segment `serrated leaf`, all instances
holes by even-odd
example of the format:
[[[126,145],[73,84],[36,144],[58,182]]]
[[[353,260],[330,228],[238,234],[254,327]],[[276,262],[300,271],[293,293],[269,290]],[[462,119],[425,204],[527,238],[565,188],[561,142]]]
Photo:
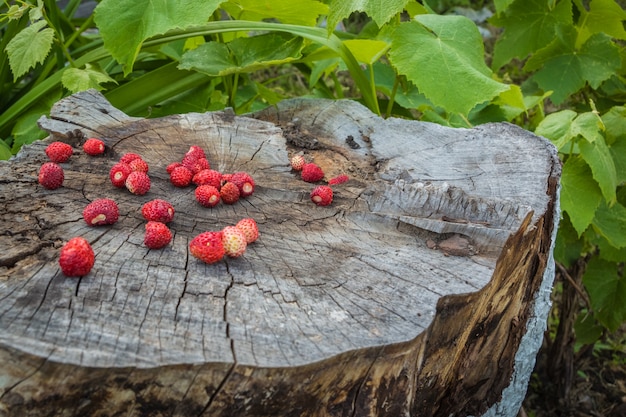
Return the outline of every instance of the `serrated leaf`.
[[[266,19],[276,19],[282,23],[309,26],[315,26],[320,15],[324,15],[328,13],[328,6],[316,0],[274,0],[270,2],[255,0],[231,0],[221,5],[230,15],[239,20],[245,20],[260,21]]]
[[[484,62],[484,51],[481,36],[475,24],[465,17],[458,16],[416,15],[416,21],[400,24],[393,35],[392,45],[388,55],[394,67],[416,85],[423,94],[436,105],[443,107],[446,111],[467,114],[475,105],[489,100],[511,87],[491,79],[491,72]]]
[[[571,126],[577,115],[576,111],[568,110],[564,110],[547,115],[542,121],[541,121],[535,130],[535,133],[548,139],[560,150],[576,137],[571,133]]]
[[[367,64],[372,64],[380,59],[381,56],[385,54],[391,45],[387,42],[378,40],[362,39],[345,40],[344,43],[359,62]]]
[[[166,32],[173,29],[184,28],[205,23],[220,4],[222,0],[159,0],[147,1],[125,0],[104,0],[99,3],[94,12],[95,21],[98,27],[106,48],[116,60],[122,64],[125,76],[130,73],[134,62],[144,41],[149,38]]]
[[[596,211],[595,216],[592,223],[596,230],[604,236],[610,244],[617,248],[626,247],[626,207],[618,203],[609,206],[606,202],[602,202]]]
[[[499,14],[506,10],[514,1],[515,0],[494,0],[494,3],[496,11]]]
[[[90,89],[96,89],[100,91],[105,88],[100,86],[103,83],[116,81],[104,72],[96,65],[86,64],[85,69],[69,68],[64,71],[62,75],[61,81],[64,87],[73,93],[84,91]]]
[[[247,38],[238,38],[227,44],[212,42],[201,45],[197,48],[187,52],[183,55],[179,68],[198,71],[211,76],[221,76],[234,73],[250,72],[273,65],[289,62],[299,58],[303,43],[302,38],[276,33],[271,33]]]
[[[601,116],[602,121],[605,127],[607,142],[611,144],[619,139],[626,139],[626,107],[622,106],[615,106]]]
[[[557,262],[559,262],[568,268],[580,259],[585,243],[584,238],[581,237],[572,225],[568,215],[566,212],[560,222],[554,249],[554,255]]]
[[[626,275],[620,274],[616,263],[610,262],[598,258],[594,258],[589,261],[583,277],[583,282],[588,291],[592,307],[598,320],[611,331],[615,331],[626,318],[626,304],[624,301],[626,298]]]
[[[626,18],[626,13],[615,0],[591,0],[588,12],[583,6],[582,10],[579,10],[580,14],[578,25],[581,31],[581,38],[583,41],[595,33],[604,33],[618,39],[626,39],[626,30],[624,29],[623,22]]]
[[[380,28],[394,16],[402,12],[405,6],[410,0],[331,0],[330,9],[327,21],[328,33],[332,32],[340,21],[348,17],[354,12],[365,12]]]
[[[602,194],[597,182],[593,180],[591,170],[584,160],[579,156],[571,156],[565,163],[562,169],[561,186],[561,209],[568,213],[571,222],[579,236],[584,232],[594,219],[596,212],[602,201]]]
[[[595,112],[586,112],[578,115],[572,123],[570,128],[572,136],[581,136],[591,143],[598,141],[604,142],[604,137],[602,132],[604,128],[601,118]]]
[[[578,50],[575,46],[576,38],[576,30],[571,27],[561,31],[550,45],[534,54],[526,63],[524,70],[528,71],[539,70],[531,77],[544,91],[553,90],[551,100],[556,104],[560,104],[569,96],[584,87],[587,82],[592,88],[597,89],[602,82],[610,78],[621,66],[621,60],[618,49],[607,35],[600,33],[592,35]]]
[[[492,68],[497,69],[516,57],[524,60],[528,55],[546,46],[554,39],[556,28],[562,25],[572,25],[572,19],[571,2],[562,0],[552,7],[553,2],[542,0],[515,0],[501,15],[490,19],[490,23],[500,27],[505,27],[504,31],[495,44]]]
[[[609,149],[603,139],[591,143],[585,140],[578,141],[580,154],[590,167],[592,171],[593,177],[598,183],[605,199],[609,204],[613,204],[616,200],[616,196],[617,176],[615,166]]]
[[[576,342],[580,344],[593,344],[603,335],[604,327],[599,325],[595,319],[593,314],[588,313],[586,314],[579,314],[574,325],[574,327],[576,338]]]
[[[610,151],[615,165],[616,171],[616,180],[618,184],[622,184],[626,182],[626,138],[620,138],[613,143],[610,147]]]
[[[50,28],[44,28],[47,24],[45,20],[34,23],[20,31],[9,42],[6,47],[10,67],[15,81],[39,63],[43,62],[51,49],[54,38],[54,30]]]

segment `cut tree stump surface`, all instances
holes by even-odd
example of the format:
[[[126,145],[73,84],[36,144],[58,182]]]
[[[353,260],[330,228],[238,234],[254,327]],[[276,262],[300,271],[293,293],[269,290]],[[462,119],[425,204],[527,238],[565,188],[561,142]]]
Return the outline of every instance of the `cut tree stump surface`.
[[[113,107],[98,93],[90,90],[62,100],[39,123],[52,137],[24,148],[13,160],[0,163],[0,414],[28,410],[31,415],[47,415],[37,407],[63,409],[65,415],[112,415],[130,409],[132,415],[479,415],[496,403],[513,378],[515,356],[535,309],[534,302],[545,277],[552,245],[560,167],[554,147],[546,141],[510,124],[486,124],[473,129],[452,129],[429,123],[379,118],[354,101],[291,100],[244,118],[225,112],[177,115],[156,119],[131,118]],[[172,187],[164,167],[181,159],[192,144],[204,147],[213,168],[223,172],[248,171],[256,180],[255,194],[232,205],[203,208],[194,200],[194,187]],[[188,242],[197,234],[231,225],[248,216],[259,222],[260,239],[249,246],[243,257],[208,265],[189,255]],[[305,182],[289,167],[289,156],[301,152],[324,168],[326,179],[345,172],[351,180],[336,187],[333,205],[318,208],[308,198],[313,185]],[[163,250],[149,250],[143,245],[144,223],[140,206],[153,198],[165,198],[175,206],[172,243]],[[137,152],[150,164],[151,190],[142,197],[112,186],[107,176],[111,166],[126,152]],[[58,267],[59,248],[73,236],[84,236],[96,251],[96,265],[85,278],[66,278]],[[69,142],[76,150],[64,167],[64,187],[50,192],[36,183],[39,166],[48,160],[43,150],[53,139]],[[112,226],[87,227],[81,210],[95,198],[115,198],[120,208],[120,220]],[[100,137],[107,145],[105,156],[89,157],[80,146],[85,137]]]

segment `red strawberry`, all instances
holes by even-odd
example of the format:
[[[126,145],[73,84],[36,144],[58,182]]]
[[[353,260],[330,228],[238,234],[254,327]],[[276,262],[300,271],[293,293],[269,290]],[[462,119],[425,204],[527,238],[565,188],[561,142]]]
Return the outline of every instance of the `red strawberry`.
[[[83,217],[88,225],[95,226],[113,224],[118,221],[119,214],[119,210],[115,201],[111,199],[103,198],[101,199],[97,199],[87,205],[83,211]]]
[[[225,204],[234,204],[239,200],[240,194],[239,188],[234,183],[230,182],[226,182],[220,189],[220,196],[222,200]]]
[[[323,179],[324,175],[323,171],[319,166],[314,163],[305,163],[302,169],[301,178],[306,182],[317,182]]]
[[[43,164],[40,168],[38,176],[38,182],[47,189],[53,190],[58,188],[62,186],[64,179],[64,172],[62,167],[56,163],[52,162],[48,162]]]
[[[230,257],[238,257],[242,255],[245,251],[247,246],[247,240],[246,236],[243,231],[238,228],[234,226],[226,226],[222,231],[222,241],[226,255]]]
[[[166,171],[169,175],[176,167],[182,166],[183,165],[179,162],[174,162],[170,164],[166,167]]]
[[[92,156],[96,156],[102,154],[105,150],[105,146],[104,142],[98,139],[94,138],[88,138],[83,145],[83,149],[85,153]]]
[[[164,223],[168,223],[172,221],[175,213],[174,207],[168,201],[160,199],[155,199],[145,203],[142,207],[142,214],[144,218],[148,221],[154,221]]]
[[[67,144],[62,142],[57,141],[53,142],[46,147],[45,152],[51,161],[58,163],[63,163],[67,161],[73,154],[73,150],[71,146]]]
[[[149,171],[149,167],[148,165],[143,159],[137,158],[128,163],[132,171],[139,171],[147,173]]]
[[[222,232],[203,232],[195,237],[189,244],[190,251],[193,256],[207,263],[211,264],[217,262],[222,259],[225,253],[224,247],[222,241]]]
[[[311,192],[310,197],[313,202],[319,206],[327,206],[331,204],[333,199],[333,192],[331,188],[327,186],[322,185],[317,187]]]
[[[170,181],[174,186],[183,188],[188,186],[191,182],[193,175],[192,171],[188,169],[188,168],[184,166],[174,168],[170,175]]]
[[[348,181],[349,179],[348,175],[342,174],[330,179],[328,182],[329,185],[335,185],[344,183]]]
[[[255,220],[251,218],[245,218],[236,223],[236,227],[242,231],[246,238],[247,245],[257,240],[259,235],[258,226]]]
[[[205,152],[202,147],[198,146],[192,145],[188,151],[185,156],[191,156],[196,159],[206,158],[206,156]]]
[[[207,184],[198,186],[195,191],[195,198],[202,206],[207,207],[213,207],[217,205],[220,200],[220,192],[216,187]]]
[[[197,185],[211,185],[218,189],[221,187],[222,174],[218,171],[209,169],[204,169],[195,174],[192,179],[192,182]]]
[[[303,156],[301,155],[295,155],[290,159],[290,164],[293,170],[298,171],[302,171],[303,167],[306,162]]]
[[[95,261],[95,257],[94,252],[87,240],[81,237],[74,237],[67,242],[61,249],[59,260],[59,264],[64,275],[71,277],[80,277],[88,274],[93,266]]]
[[[125,185],[128,190],[133,194],[138,195],[144,195],[149,191],[151,184],[149,176],[144,172],[138,171],[134,171],[129,174],[126,180]]]
[[[187,167],[191,171],[195,174],[203,169],[210,169],[210,164],[206,158],[198,158],[194,155],[186,155],[181,162],[183,166]]]
[[[121,157],[119,162],[128,164],[132,161],[136,159],[142,159],[142,158],[139,154],[135,153],[126,153]]]
[[[109,175],[110,179],[112,183],[115,187],[121,188],[125,187],[125,182],[129,175],[132,171],[131,167],[125,163],[116,163],[111,169]]]
[[[169,244],[172,238],[172,234],[170,230],[164,223],[153,221],[149,221],[145,226],[145,232],[144,243],[148,248],[153,249],[159,249],[164,247]]]
[[[232,175],[231,181],[239,188],[241,197],[246,197],[254,193],[255,183],[253,179],[248,173],[244,172],[237,172]]]

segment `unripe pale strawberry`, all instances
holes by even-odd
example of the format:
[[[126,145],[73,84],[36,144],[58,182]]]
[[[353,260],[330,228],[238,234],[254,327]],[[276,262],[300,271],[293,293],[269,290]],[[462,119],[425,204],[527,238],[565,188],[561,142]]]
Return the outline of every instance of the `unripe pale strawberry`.
[[[230,257],[238,257],[242,255],[245,251],[247,246],[247,240],[245,235],[242,230],[241,230],[235,226],[226,226],[222,231],[222,241],[226,255]]]
[[[245,218],[236,223],[236,227],[242,231],[246,238],[247,245],[257,240],[259,235],[258,226],[255,220],[251,218]]]

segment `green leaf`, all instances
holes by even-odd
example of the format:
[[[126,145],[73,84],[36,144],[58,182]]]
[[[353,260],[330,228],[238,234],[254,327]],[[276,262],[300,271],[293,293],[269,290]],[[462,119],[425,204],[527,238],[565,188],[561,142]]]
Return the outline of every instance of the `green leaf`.
[[[616,263],[610,262],[598,258],[594,258],[589,261],[583,278],[583,282],[589,293],[592,307],[594,310],[596,319],[605,326],[612,332],[616,331],[617,329],[626,318],[626,281],[626,275],[620,274]]]
[[[51,49],[54,38],[54,30],[50,28],[44,28],[47,24],[45,20],[34,23],[19,32],[6,46],[6,50],[9,60],[9,64],[15,81],[20,77],[28,72],[32,68],[39,63],[43,62]]]
[[[626,138],[621,138],[610,146],[610,151],[615,165],[616,171],[616,180],[618,184],[622,184],[626,182]]]
[[[582,10],[579,10],[580,14],[578,26],[580,27],[581,37],[584,40],[596,33],[604,33],[618,39],[626,40],[626,30],[624,29],[623,22],[626,18],[626,13],[618,3],[614,0],[591,0],[588,12],[583,6]]]
[[[122,64],[125,76],[132,71],[133,64],[144,41],[149,38],[166,32],[173,29],[184,28],[205,23],[220,4],[222,0],[159,0],[147,1],[125,0],[104,0],[99,3],[94,12],[95,21],[98,27],[106,48],[116,60]]]
[[[273,65],[290,62],[297,59],[301,56],[300,52],[303,46],[303,38],[274,33],[270,33],[248,38],[238,38],[226,44],[211,42],[201,45],[197,48],[187,52],[183,55],[179,68],[195,70],[211,76],[221,76],[229,74],[244,72],[250,72]]]
[[[424,95],[436,105],[443,107],[446,111],[467,114],[476,104],[490,100],[502,92],[507,90],[511,87],[491,79],[491,72],[484,62],[484,51],[481,36],[475,24],[465,17],[433,15],[416,15],[416,21],[400,24],[394,33],[389,58],[395,68],[415,84]]]
[[[626,139],[626,107],[622,106],[614,106],[607,112],[603,114],[601,118],[606,130],[606,136],[608,144],[612,144],[619,139]]]
[[[380,57],[386,53],[390,46],[388,42],[378,40],[364,39],[354,39],[352,40],[345,40],[344,43],[359,62],[367,64],[372,64],[380,59]]]
[[[572,25],[572,15],[571,4],[569,0],[560,1],[554,6],[552,1],[540,0],[515,0],[501,16],[494,17],[489,21],[496,26],[505,27],[504,31],[495,44],[492,68],[498,69],[515,57],[524,59],[530,54],[549,44],[553,40],[558,25]]]
[[[604,137],[602,132],[604,128],[601,118],[594,112],[586,112],[578,115],[571,125],[570,130],[573,137],[581,136],[582,137],[591,143],[594,143],[600,141],[604,142]]]
[[[599,325],[594,319],[594,315],[589,313],[584,314],[579,314],[574,325],[576,338],[576,342],[584,345],[587,344],[594,344],[602,335],[604,327]]]
[[[494,3],[496,11],[499,14],[506,10],[514,1],[515,0],[494,0]]]
[[[597,140],[592,143],[582,139],[579,143],[580,154],[590,167],[592,171],[593,177],[598,183],[605,199],[609,204],[613,204],[616,200],[617,175],[616,170],[611,153],[604,140]]]
[[[602,194],[597,182],[593,180],[591,170],[584,160],[579,156],[570,156],[563,166],[561,180],[561,209],[569,214],[570,221],[580,237],[594,219],[596,212],[602,201]]]
[[[618,203],[609,206],[606,202],[602,202],[596,211],[593,221],[594,228],[612,245],[617,248],[626,247],[626,207]]]
[[[12,155],[11,149],[4,140],[0,139],[0,160],[7,160],[11,158],[13,154]]]
[[[407,4],[410,0],[331,0],[330,11],[327,20],[327,25],[329,33],[333,31],[341,20],[347,18],[354,12],[365,12],[380,28],[394,16],[402,12]]]
[[[21,147],[34,142],[45,137],[48,133],[38,128],[37,121],[42,115],[48,115],[53,104],[61,98],[61,90],[58,91],[39,97],[37,104],[30,109],[17,120],[12,130],[13,142],[12,152],[17,153]]]
[[[573,27],[559,31],[558,35],[550,45],[539,51],[527,61],[524,70],[528,71],[539,70],[531,77],[544,91],[553,90],[551,100],[556,104],[560,104],[569,96],[584,87],[587,82],[592,88],[597,89],[602,82],[610,78],[621,66],[621,60],[618,49],[607,35],[599,33],[593,35],[584,43],[580,49],[576,49],[575,45],[577,34]]]
[[[568,268],[580,259],[585,243],[583,239],[572,226],[568,213],[564,213],[563,217],[559,223],[559,227],[555,243],[554,254],[556,261],[559,262]]]
[[[101,70],[97,64],[86,64],[85,69],[69,68],[64,71],[62,77],[62,85],[71,92],[74,93],[91,89],[103,90],[105,88],[100,86],[100,84],[108,82],[116,82],[110,76]]]
[[[577,115],[576,111],[570,110],[563,110],[548,115],[541,121],[535,130],[535,134],[542,136],[548,139],[556,146],[559,151],[573,139],[575,138],[571,131],[571,126]]]
[[[260,21],[266,19],[276,19],[283,23],[307,26],[315,26],[317,22],[319,15],[324,15],[328,13],[328,6],[316,0],[274,0],[270,2],[255,0],[231,0],[221,5],[232,16],[239,20],[243,20]]]

